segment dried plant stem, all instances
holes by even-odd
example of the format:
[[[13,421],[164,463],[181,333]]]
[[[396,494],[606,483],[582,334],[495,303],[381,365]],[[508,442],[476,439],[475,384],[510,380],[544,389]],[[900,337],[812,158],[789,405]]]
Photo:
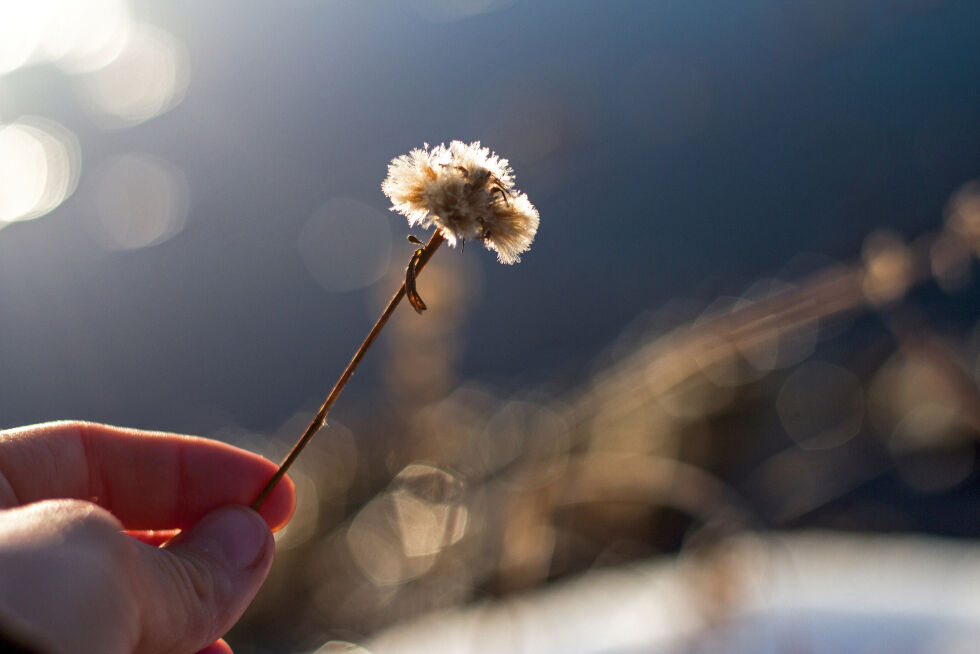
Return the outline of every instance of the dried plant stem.
[[[295,444],[282,462],[273,476],[265,486],[251,505],[252,509],[257,511],[262,505],[311,439],[325,424],[326,416],[352,376],[360,362],[383,328],[406,293],[406,286],[404,281],[382,313],[340,377],[304,433]],[[416,265],[416,273],[420,272],[434,252],[445,240],[438,228],[423,248]]]

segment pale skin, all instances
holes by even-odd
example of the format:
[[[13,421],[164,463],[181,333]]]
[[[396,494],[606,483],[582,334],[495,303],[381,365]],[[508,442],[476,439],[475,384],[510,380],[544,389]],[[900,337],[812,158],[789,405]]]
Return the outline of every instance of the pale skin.
[[[220,638],[236,622],[259,589],[272,563],[274,546],[271,530],[283,526],[293,511],[296,495],[287,477],[275,488],[258,514],[246,507],[277,467],[260,456],[208,439],[131,430],[89,423],[61,422],[0,431],[0,634],[42,653],[96,652],[108,654],[228,654],[232,649]]]

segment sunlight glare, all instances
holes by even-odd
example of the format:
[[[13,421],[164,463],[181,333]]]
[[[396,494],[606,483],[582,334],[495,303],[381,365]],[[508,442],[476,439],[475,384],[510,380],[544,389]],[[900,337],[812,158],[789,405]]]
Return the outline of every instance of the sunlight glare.
[[[63,69],[69,72],[82,72],[96,70],[108,64],[118,56],[128,36],[130,25],[130,12],[127,0],[87,0],[83,3],[62,0],[56,3],[58,9],[51,15],[39,40],[39,53],[43,59],[55,62]]]
[[[23,2],[7,1],[0,3],[0,75],[14,71],[30,62],[54,8],[55,3],[51,0],[37,0],[33,2]]]
[[[27,118],[15,123],[0,127],[0,223],[32,219],[50,212],[72,194],[77,183],[80,164],[78,140],[73,133],[57,123],[37,118]]]
[[[183,44],[169,33],[146,24],[136,24],[131,27],[129,36],[123,49],[113,61],[104,67],[80,79],[82,98],[90,111],[108,127],[126,127],[146,121],[168,111],[181,102],[186,91],[189,79],[189,56]]]
[[[130,22],[128,0],[89,0],[83,3],[70,0],[36,0],[32,2],[0,0],[0,75],[11,72],[28,65],[47,62],[54,63],[69,72],[94,70],[109,63],[119,52],[126,36]]]

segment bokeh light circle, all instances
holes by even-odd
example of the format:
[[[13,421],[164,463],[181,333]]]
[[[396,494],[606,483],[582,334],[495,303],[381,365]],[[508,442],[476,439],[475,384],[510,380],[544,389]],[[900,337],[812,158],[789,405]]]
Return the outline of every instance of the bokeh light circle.
[[[77,138],[71,131],[55,122],[30,116],[8,125],[0,125],[0,224],[36,218],[53,210],[75,191],[79,175],[81,156]]]
[[[189,204],[189,190],[187,181],[182,171],[171,163],[149,154],[131,153],[111,158],[100,167],[96,174],[94,197],[95,211],[89,221],[90,231],[102,246],[110,250],[136,249],[159,244],[171,238],[184,228]]]
[[[184,45],[172,35],[167,32],[146,24],[133,24],[121,52],[109,64],[79,79],[82,99],[89,111],[107,127],[126,127],[140,123],[165,113],[182,101],[189,81],[189,56]]]
[[[125,0],[88,0],[81,2],[74,0],[33,0],[29,2],[0,2],[0,76],[29,65],[47,62],[54,63],[67,72],[78,72],[96,70],[106,65],[118,56],[127,38],[131,23],[129,2]]]
[[[857,377],[840,366],[826,362],[812,361],[803,364],[791,373],[784,382],[777,396],[776,408],[785,432],[803,449],[826,449],[843,445],[858,434],[863,423],[865,403],[863,387]]]
[[[368,286],[378,281],[387,271],[392,248],[392,235],[388,216],[375,208],[353,199],[336,198],[328,201],[318,209],[301,230],[298,245],[300,257],[311,275],[325,290],[333,292],[351,291]]]

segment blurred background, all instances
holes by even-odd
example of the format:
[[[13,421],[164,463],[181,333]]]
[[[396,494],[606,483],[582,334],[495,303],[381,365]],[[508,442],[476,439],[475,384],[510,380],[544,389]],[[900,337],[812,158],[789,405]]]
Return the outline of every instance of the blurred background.
[[[427,143],[480,140],[508,159],[543,220],[536,242],[518,266],[503,266],[479,247],[439,252],[420,280],[426,315],[401,307],[293,473],[300,499],[268,584],[229,640],[238,652],[354,652],[354,641],[374,652],[972,652],[979,636],[980,474],[976,469],[980,408],[980,284],[975,281],[980,240],[980,4],[966,0],[828,0],[728,2],[634,2],[482,0],[191,2],[140,0],[0,0],[0,428],[65,417],[208,435],[280,458],[303,429],[402,277],[411,252],[405,220],[389,212],[379,186],[391,158]]]

